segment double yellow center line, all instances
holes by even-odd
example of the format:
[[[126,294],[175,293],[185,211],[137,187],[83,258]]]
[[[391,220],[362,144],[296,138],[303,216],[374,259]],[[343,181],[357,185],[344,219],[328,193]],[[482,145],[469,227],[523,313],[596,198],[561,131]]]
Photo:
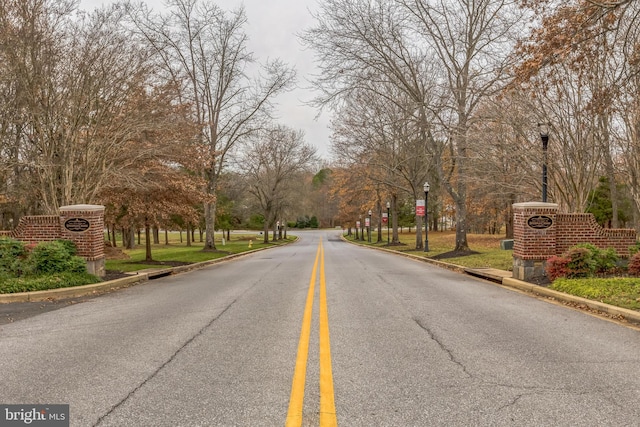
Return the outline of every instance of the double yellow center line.
[[[324,251],[321,240],[318,246],[308,291],[301,330],[286,422],[286,427],[297,427],[302,425],[303,417],[303,405],[306,374],[311,328],[314,297],[318,266],[320,266],[319,319],[319,356],[320,368],[319,372],[320,404],[319,423],[321,427],[337,426],[331,361],[326,288],[324,261]]]

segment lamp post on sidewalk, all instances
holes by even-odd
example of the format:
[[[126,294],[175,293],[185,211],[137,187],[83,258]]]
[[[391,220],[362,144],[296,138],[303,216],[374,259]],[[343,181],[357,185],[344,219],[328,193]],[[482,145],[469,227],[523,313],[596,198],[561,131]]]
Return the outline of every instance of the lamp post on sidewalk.
[[[428,194],[430,187],[429,183],[425,182],[423,187],[425,195],[425,212],[424,217],[425,221],[425,237],[424,252],[428,252],[429,250],[428,239]]]
[[[373,210],[369,209],[368,214],[369,219],[368,232],[368,242],[371,243],[371,225],[372,211]]]
[[[389,231],[391,221],[390,214],[390,202],[388,202],[386,203],[387,213],[387,246],[391,245],[390,244]]]

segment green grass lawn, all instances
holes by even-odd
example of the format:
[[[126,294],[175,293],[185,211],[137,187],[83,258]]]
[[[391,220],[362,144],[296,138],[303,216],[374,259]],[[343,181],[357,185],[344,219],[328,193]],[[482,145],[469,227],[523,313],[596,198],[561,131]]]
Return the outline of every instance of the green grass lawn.
[[[468,234],[468,243],[471,251],[478,253],[460,257],[442,257],[442,261],[466,267],[490,267],[508,271],[512,271],[513,263],[513,250],[500,250],[500,241],[505,237],[502,235]],[[416,243],[416,237],[415,232],[407,232],[399,234],[399,240],[404,245],[387,247],[387,239],[386,230],[383,230],[383,241],[379,243],[371,243],[371,245],[399,251],[422,257],[434,258],[453,251],[455,247],[455,231],[429,232],[429,252],[415,249]],[[377,233],[373,232],[372,239],[377,240]],[[370,245],[366,240],[358,243]]]
[[[144,233],[141,237],[141,244],[130,250],[124,250],[120,247],[108,249],[105,266],[107,270],[127,272],[137,271],[145,269],[163,267],[158,263],[169,262],[194,263],[217,259],[232,254],[236,254],[265,247],[283,244],[295,238],[289,235],[287,240],[278,241],[267,244],[263,244],[263,236],[259,234],[232,234],[230,239],[223,243],[220,235],[216,236],[215,244],[218,252],[203,252],[204,243],[199,242],[198,235],[190,247],[186,246],[186,238],[180,239],[179,233],[169,233],[169,245],[164,244],[164,235],[159,236],[162,243],[152,245],[151,252],[154,263],[145,263],[146,252],[144,238]],[[129,258],[123,259],[113,259],[122,254]]]

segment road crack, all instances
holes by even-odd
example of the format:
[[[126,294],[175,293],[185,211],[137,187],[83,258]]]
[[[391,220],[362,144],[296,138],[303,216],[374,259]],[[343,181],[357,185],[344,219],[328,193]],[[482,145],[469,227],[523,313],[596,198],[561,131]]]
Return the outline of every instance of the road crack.
[[[452,350],[447,347],[432,330],[423,324],[419,319],[414,317],[413,319],[417,325],[427,333],[430,339],[434,341],[447,355],[451,362],[455,364],[460,367],[467,377],[473,378],[473,375],[469,372],[467,368],[460,360],[456,358]]]
[[[230,303],[216,316],[212,319],[194,335],[190,338],[179,348],[161,365],[141,383],[131,391],[130,391],[128,395],[114,405],[93,424],[93,427],[97,427],[110,415],[120,407],[133,396],[148,383],[152,380],[168,365],[188,346],[199,337],[219,319],[244,295],[244,293],[237,297]]]

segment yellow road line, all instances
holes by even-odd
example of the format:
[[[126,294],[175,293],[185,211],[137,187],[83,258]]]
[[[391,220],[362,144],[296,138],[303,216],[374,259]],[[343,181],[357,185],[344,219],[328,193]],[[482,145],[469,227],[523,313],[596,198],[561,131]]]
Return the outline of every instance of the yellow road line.
[[[320,379],[320,427],[337,427],[337,422],[334,395],[334,391],[331,360],[330,343],[328,313],[326,291],[326,285],[324,263],[324,251],[321,240],[320,245],[320,301],[319,324],[319,349],[320,369],[319,373]]]
[[[313,307],[314,294],[318,267],[320,271],[319,333],[319,356],[320,368],[319,372],[320,402],[319,423],[320,427],[337,427],[331,359],[326,286],[324,259],[324,248],[320,239],[309,286],[302,324],[287,416],[285,427],[301,427],[303,420],[303,407],[306,376]]]
[[[304,393],[309,344],[313,306],[314,290],[316,279],[316,272],[321,251],[319,246],[317,251],[307,297],[303,318],[294,373],[286,422],[285,427],[297,427],[302,426]]]

